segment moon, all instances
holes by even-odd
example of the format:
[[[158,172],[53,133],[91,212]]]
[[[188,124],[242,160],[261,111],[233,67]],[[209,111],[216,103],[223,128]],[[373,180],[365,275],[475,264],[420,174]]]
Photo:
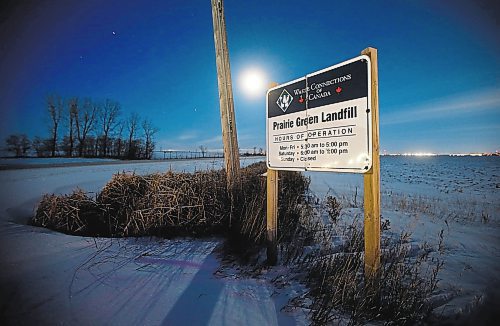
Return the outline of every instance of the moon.
[[[265,88],[266,77],[264,73],[260,69],[255,67],[251,67],[244,70],[241,74],[239,79],[239,83],[244,93],[249,97],[255,98],[260,97],[265,95],[266,87]]]

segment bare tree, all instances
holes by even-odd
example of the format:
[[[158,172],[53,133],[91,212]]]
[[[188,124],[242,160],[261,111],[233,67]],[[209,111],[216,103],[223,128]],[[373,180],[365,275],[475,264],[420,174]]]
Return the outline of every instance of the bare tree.
[[[153,141],[154,134],[155,135],[158,131],[158,129],[152,125],[151,121],[146,119],[142,123],[142,128],[144,133],[145,139],[145,157],[146,159],[150,159],[152,158],[155,145]]]
[[[66,154],[71,157],[73,154],[74,150],[74,146],[75,138],[74,140],[75,132],[75,119],[78,115],[78,100],[75,96],[75,98],[71,98],[68,103],[69,114],[68,121],[68,134],[67,149]]]
[[[101,125],[102,131],[101,142],[102,140],[102,150],[103,156],[107,156],[109,151],[108,146],[109,139],[113,131],[116,127],[118,123],[117,119],[120,113],[120,107],[119,103],[106,99],[106,100],[100,112],[99,121]]]
[[[38,157],[45,157],[50,155],[51,151],[52,144],[52,140],[50,139],[43,139],[37,136],[33,139],[32,144],[33,149],[34,149],[37,156]]]
[[[86,145],[86,141],[90,131],[94,128],[96,117],[98,110],[98,105],[95,104],[88,98],[84,100],[83,106],[81,109],[77,107],[77,109],[74,113],[74,118],[78,142],[78,152],[79,156],[83,156],[84,150]]]
[[[203,158],[204,158],[206,153],[207,153],[207,148],[205,146],[201,145],[200,144],[199,148]]]
[[[27,136],[24,134],[16,135],[14,134],[9,136],[6,140],[7,150],[13,153],[17,157],[26,156],[27,152],[31,147],[31,143]]]
[[[33,140],[32,145],[34,149],[37,156],[38,157],[43,157],[44,155],[44,143],[42,139],[40,137],[36,136]]]
[[[6,142],[7,150],[8,151],[13,153],[16,157],[20,157],[21,156],[20,139],[18,135],[11,135],[4,141]]]
[[[118,133],[117,131],[117,136],[114,142],[114,150],[115,154],[113,154],[117,157],[121,157],[125,156],[123,154],[125,146],[124,145],[124,141],[122,137],[125,125],[123,122],[119,122],[117,127]]]
[[[28,135],[22,134],[21,137],[21,143],[22,155],[25,156],[26,156],[28,151],[31,147],[31,142],[27,136]]]
[[[59,128],[60,122],[62,118],[63,112],[63,107],[64,107],[62,98],[59,96],[52,95],[47,97],[47,101],[48,111],[50,118],[51,150],[51,155],[53,158],[56,154]]]
[[[137,148],[136,149],[136,144],[134,141],[134,137],[136,136],[137,130],[139,123],[139,118],[138,114],[134,112],[129,117],[126,123],[127,128],[128,132],[128,144],[127,157],[130,159],[136,158]]]

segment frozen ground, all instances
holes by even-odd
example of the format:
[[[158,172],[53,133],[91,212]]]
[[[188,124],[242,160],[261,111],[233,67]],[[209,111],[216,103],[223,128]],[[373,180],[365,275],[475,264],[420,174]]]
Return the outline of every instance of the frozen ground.
[[[223,264],[217,254],[221,239],[189,240],[134,239],[98,239],[70,236],[25,225],[26,221],[33,215],[34,207],[44,193],[67,193],[78,187],[90,192],[97,192],[115,172],[132,171],[142,174],[168,170],[189,171],[222,167],[222,160],[201,160],[89,166],[0,171],[0,314],[7,322],[17,324],[166,324],[215,324],[282,325],[306,323],[305,311],[282,309],[297,289],[293,286],[277,289],[272,281],[277,273],[286,271],[271,270],[258,278],[243,277]],[[391,233],[405,229],[413,233],[412,241],[437,243],[439,231],[444,230],[445,245],[441,254],[446,263],[441,276],[438,313],[449,315],[468,311],[478,302],[485,300],[488,289],[497,291],[500,283],[500,193],[500,160],[496,158],[414,158],[382,157],[382,215],[391,222]],[[328,193],[342,199],[344,219],[362,215],[362,175],[310,172],[312,190],[321,197]],[[248,164],[256,159],[246,159],[242,164]]]

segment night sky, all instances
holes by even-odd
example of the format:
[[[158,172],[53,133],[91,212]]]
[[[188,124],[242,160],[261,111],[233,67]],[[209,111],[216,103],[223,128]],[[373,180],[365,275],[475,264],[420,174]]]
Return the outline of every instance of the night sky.
[[[258,98],[251,98],[242,91],[239,79],[245,69],[256,67],[264,71],[268,81],[283,83],[356,56],[367,46],[377,47],[379,59],[380,131],[382,152],[436,152],[441,153],[494,151],[500,149],[500,12],[496,1],[432,1],[247,1],[225,0],[225,9],[239,142],[241,148],[265,147],[265,90]],[[32,1],[4,1],[0,10],[0,137],[2,143],[9,134],[18,133],[48,137],[47,95],[56,94],[66,97],[90,97],[99,102],[108,98],[121,103],[123,119],[133,112],[153,121],[160,130],[156,137],[157,149],[195,149],[202,145],[214,150],[222,147],[212,21],[210,0],[174,1],[105,1],[36,0]]]

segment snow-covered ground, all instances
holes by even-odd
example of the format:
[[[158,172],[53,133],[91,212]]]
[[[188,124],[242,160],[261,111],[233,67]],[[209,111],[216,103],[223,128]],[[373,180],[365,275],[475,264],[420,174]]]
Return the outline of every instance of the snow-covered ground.
[[[269,277],[252,278],[240,276],[227,269],[218,257],[217,248],[221,243],[220,239],[189,240],[137,239],[98,239],[70,236],[26,225],[26,221],[33,215],[36,204],[44,193],[69,194],[76,186],[93,193],[99,191],[115,172],[130,171],[141,174],[170,170],[187,171],[222,168],[222,159],[210,160],[173,161],[75,167],[11,170],[0,171],[0,315],[10,323],[75,324],[166,324],[215,324],[282,325],[307,323],[305,311],[283,309],[288,299],[294,296],[295,286],[276,289],[271,281],[277,270],[269,271]],[[444,230],[445,245],[442,257],[445,261],[440,284],[443,301],[440,311],[448,315],[469,309],[490,290],[498,289],[500,282],[500,160],[496,158],[454,158],[444,157],[422,158],[382,157],[382,216],[391,222],[391,232],[410,231],[415,242],[437,243],[439,231]],[[363,178],[360,174],[308,173],[311,178],[311,189],[320,197],[329,194],[342,198],[344,219],[362,215],[362,198]],[[242,159],[244,165],[253,162],[258,159]]]
[[[36,204],[44,193],[70,193],[76,186],[92,193],[100,190],[114,173],[126,171],[144,174],[169,170],[190,171],[222,168],[222,160],[200,160],[75,167],[14,170],[0,171],[1,194],[0,199],[0,319],[8,324],[159,325],[197,325],[201,324],[222,325],[282,325],[305,324],[306,316],[302,311],[286,312],[280,311],[293,296],[293,292],[280,293],[271,282],[272,277],[242,278],[222,265],[216,249],[223,243],[221,239],[192,240],[188,239],[169,240],[152,238],[130,239],[98,239],[71,236],[26,225],[27,220],[33,215]],[[256,159],[242,159],[242,166],[251,163]]]
[[[0,167],[20,166],[27,165],[56,165],[69,164],[86,163],[90,163],[109,162],[118,161],[113,159],[109,159],[79,158],[71,158],[57,157],[55,158],[0,158]]]
[[[428,242],[436,248],[441,230],[443,230],[444,246],[440,258],[444,260],[444,266],[441,272],[439,286],[442,298],[448,299],[434,313],[450,316],[467,312],[477,304],[500,292],[500,159],[496,157],[456,157],[441,156],[437,157],[381,157],[381,190],[382,218],[390,220],[391,232],[397,234],[404,230],[410,232],[414,243]],[[354,174],[320,173],[307,173],[311,180],[311,189],[317,194],[330,194],[342,199],[345,218],[362,217],[363,187],[363,176]]]

